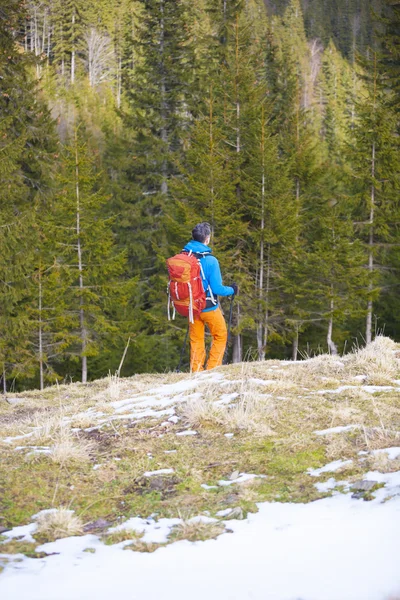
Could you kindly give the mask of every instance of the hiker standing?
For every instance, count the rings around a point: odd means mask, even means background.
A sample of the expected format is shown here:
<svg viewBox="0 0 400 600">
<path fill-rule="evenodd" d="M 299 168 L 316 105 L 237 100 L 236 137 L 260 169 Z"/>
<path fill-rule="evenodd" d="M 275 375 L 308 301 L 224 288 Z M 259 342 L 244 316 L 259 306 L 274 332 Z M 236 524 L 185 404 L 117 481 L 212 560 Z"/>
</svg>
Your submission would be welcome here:
<svg viewBox="0 0 400 600">
<path fill-rule="evenodd" d="M 227 342 L 227 329 L 224 317 L 218 301 L 218 296 L 231 296 L 237 294 L 238 289 L 236 284 L 229 286 L 223 286 L 219 262 L 212 254 L 212 250 L 208 247 L 211 235 L 211 228 L 208 223 L 204 222 L 195 226 L 192 232 L 192 239 L 184 248 L 181 254 L 167 261 L 170 274 L 169 294 L 174 308 L 181 314 L 189 317 L 189 331 L 191 355 L 190 364 L 192 372 L 203 371 L 206 356 L 205 343 L 205 325 L 207 325 L 212 337 L 212 343 L 206 369 L 212 369 L 222 364 Z M 186 278 L 182 274 L 190 261 L 192 261 Z M 189 287 L 189 296 L 184 291 L 185 287 Z M 174 273 L 181 275 L 174 279 Z M 185 280 L 186 284 L 180 283 Z"/>
</svg>

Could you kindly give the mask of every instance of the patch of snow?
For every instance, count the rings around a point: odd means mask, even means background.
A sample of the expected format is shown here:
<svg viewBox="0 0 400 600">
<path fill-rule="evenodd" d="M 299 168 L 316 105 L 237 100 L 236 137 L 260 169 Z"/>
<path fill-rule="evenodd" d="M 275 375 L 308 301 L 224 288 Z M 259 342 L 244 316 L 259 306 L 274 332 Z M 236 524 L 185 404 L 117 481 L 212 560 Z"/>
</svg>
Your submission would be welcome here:
<svg viewBox="0 0 400 600">
<path fill-rule="evenodd" d="M 395 388 L 392 386 L 377 386 L 367 385 L 357 386 L 347 385 L 343 385 L 336 389 L 320 390 L 314 393 L 322 395 L 329 394 L 339 394 L 346 390 L 355 389 L 363 390 L 365 392 L 372 394 L 391 390 L 396 389 L 396 391 L 400 391 L 400 388 Z"/>
<path fill-rule="evenodd" d="M 191 436 L 198 435 L 198 433 L 197 431 L 189 430 L 184 430 L 186 431 L 179 432 L 175 435 L 180 436 Z"/>
<path fill-rule="evenodd" d="M 176 424 L 180 421 L 180 418 L 178 416 L 175 415 L 171 416 L 168 420 L 168 421 L 173 423 Z"/>
<path fill-rule="evenodd" d="M 3 442 L 7 443 L 11 443 L 16 440 L 29 438 L 35 434 L 35 430 L 31 432 L 26 434 L 18 435 L 20 436 L 8 437 L 3 439 Z"/>
<path fill-rule="evenodd" d="M 40 559 L 22 558 L 21 562 L 7 564 L 0 580 L 0 596 L 9 600 L 73 600 L 124 598 L 128 595 L 131 600 L 155 600 L 162 598 L 177 600 L 216 600 L 220 599 L 285 600 L 299 598 L 303 600 L 381 600 L 398 595 L 400 587 L 400 574 L 398 562 L 398 542 L 400 534 L 400 496 L 382 504 L 376 499 L 366 503 L 341 494 L 309 503 L 261 503 L 257 514 L 249 514 L 247 519 L 229 522 L 234 535 L 221 535 L 217 539 L 196 543 L 180 541 L 150 554 L 123 551 L 121 545 L 106 546 L 94 535 L 62 539 L 42 546 L 38 550 L 61 553 Z M 160 521 L 152 525 L 137 518 L 136 530 L 153 531 L 155 541 L 165 540 L 171 524 L 163 528 Z M 89 546 L 96 550 L 94 554 L 83 552 Z M 198 578 L 193 582 L 193 573 L 205 574 Z"/>
<path fill-rule="evenodd" d="M 5 536 L 9 540 L 17 538 L 20 538 L 20 541 L 35 542 L 31 534 L 35 532 L 37 528 L 37 523 L 31 523 L 23 526 L 17 526 L 8 531 L 3 532 L 1 536 Z"/>
<path fill-rule="evenodd" d="M 323 436 L 332 434 L 341 433 L 346 431 L 350 431 L 354 429 L 358 429 L 362 426 L 358 424 L 354 424 L 356 425 L 341 426 L 330 428 L 323 430 L 318 430 L 313 432 L 317 435 Z"/>
<path fill-rule="evenodd" d="M 49 514 L 57 512 L 57 509 L 55 508 L 52 508 L 48 509 L 44 509 L 33 515 L 32 516 L 31 518 L 35 520 L 41 516 L 47 514 Z M 72 511 L 71 511 L 69 512 L 74 512 Z"/>
<path fill-rule="evenodd" d="M 172 519 L 162 518 L 157 521 L 153 518 L 145 519 L 138 517 L 134 517 L 116 527 L 111 528 L 107 531 L 111 532 L 129 530 L 140 532 L 145 532 L 141 540 L 147 543 L 157 543 L 161 544 L 168 542 L 168 537 L 173 527 L 182 523 L 182 519 L 178 518 L 170 518 Z"/>
<path fill-rule="evenodd" d="M 177 452 L 177 450 L 167 450 L 163 452 L 166 454 L 172 454 Z"/>
<path fill-rule="evenodd" d="M 97 470 L 103 466 L 102 464 L 96 464 L 93 466 L 93 470 Z"/>
<path fill-rule="evenodd" d="M 223 517 L 227 516 L 231 513 L 233 509 L 231 508 L 226 508 L 228 509 L 221 510 L 216 513 L 217 516 Z"/>
<path fill-rule="evenodd" d="M 193 378 L 188 380 L 183 380 L 179 382 L 171 384 L 165 384 L 157 388 L 155 388 L 146 393 L 150 395 L 166 395 L 168 396 L 181 394 L 188 391 L 196 388 L 198 384 L 197 380 Z M 217 377 L 216 380 L 220 378 L 221 377 Z"/>
<path fill-rule="evenodd" d="M 230 480 L 222 480 L 218 481 L 218 485 L 223 486 L 227 486 L 238 483 L 239 484 L 256 478 L 265 477 L 265 476 L 258 475 L 252 474 L 241 473 L 236 479 Z"/>
<path fill-rule="evenodd" d="M 325 482 L 321 482 L 314 484 L 315 488 L 319 491 L 322 492 L 326 492 L 334 489 L 339 486 L 343 486 L 347 488 L 349 487 L 349 485 L 347 481 L 336 481 L 335 478 L 331 478 Z"/>
<path fill-rule="evenodd" d="M 380 489 L 376 490 L 373 494 L 377 502 L 384 502 L 389 498 L 397 497 L 395 498 L 400 501 L 400 471 L 394 472 L 395 473 L 384 474 L 377 471 L 372 471 L 363 476 L 364 480 L 374 481 L 385 484 L 385 487 Z M 396 518 L 400 519 L 400 515 Z"/>
<path fill-rule="evenodd" d="M 92 534 L 88 534 L 83 536 L 75 536 L 59 539 L 53 542 L 43 544 L 37 547 L 37 552 L 45 552 L 48 554 L 56 553 L 65 559 L 70 560 L 75 566 L 79 564 L 76 559 L 79 559 L 85 548 L 92 547 L 97 549 L 100 545 L 98 537 Z M 57 594 L 54 595 L 54 600 L 57 598 Z M 26 598 L 30 598 L 28 594 Z"/>
<path fill-rule="evenodd" d="M 372 455 L 377 455 L 385 452 L 390 460 L 394 460 L 400 457 L 400 447 L 390 447 L 392 448 L 379 449 L 372 451 Z"/>
<path fill-rule="evenodd" d="M 232 433 L 225 433 L 224 436 L 228 438 L 233 438 L 234 436 L 234 434 Z"/>
<path fill-rule="evenodd" d="M 188 522 L 189 523 L 203 523 L 208 524 L 217 522 L 217 519 L 206 516 L 200 515 L 201 516 L 196 516 L 189 519 Z"/>
<path fill-rule="evenodd" d="M 165 415 L 169 415 L 173 414 L 174 410 L 175 409 L 155 410 L 151 408 L 146 410 L 142 410 L 138 412 L 134 411 L 129 413 L 117 415 L 112 416 L 111 418 L 102 422 L 102 423 L 106 423 L 112 420 L 125 419 L 132 419 L 139 420 L 144 418 L 153 417 L 159 418 Z"/>
<path fill-rule="evenodd" d="M 266 380 L 258 378 L 252 378 L 248 380 L 250 381 L 248 382 L 253 383 L 259 385 L 271 385 L 276 384 L 276 381 L 274 380 Z"/>
<path fill-rule="evenodd" d="M 368 393 L 373 394 L 380 392 L 389 391 L 395 389 L 393 386 L 380 386 L 364 385 L 360 388 L 364 391 Z M 400 392 L 400 389 L 395 390 Z"/>
<path fill-rule="evenodd" d="M 52 452 L 51 448 L 48 446 L 18 446 L 14 448 L 15 451 L 26 450 L 31 450 L 31 452 L 29 452 L 27 456 L 30 456 L 34 454 L 51 454 Z"/>
<path fill-rule="evenodd" d="M 147 472 L 143 473 L 143 476 L 148 477 L 156 476 L 157 475 L 170 474 L 174 473 L 174 469 L 158 469 L 160 470 L 150 471 L 145 471 Z"/>
<path fill-rule="evenodd" d="M 351 460 L 336 460 L 320 468 L 316 469 L 308 469 L 307 472 L 310 476 L 317 477 L 322 474 L 328 472 L 334 472 L 345 466 L 350 466 L 354 462 Z"/>
<path fill-rule="evenodd" d="M 214 489 L 218 489 L 218 486 L 210 486 L 206 484 L 201 484 L 201 487 L 204 489 L 209 490 Z"/>
<path fill-rule="evenodd" d="M 224 405 L 229 404 L 233 400 L 239 396 L 239 394 L 235 392 L 236 393 L 223 394 L 221 395 L 219 400 L 215 401 L 214 404 L 218 406 L 220 405 Z"/>
<path fill-rule="evenodd" d="M 343 392 L 344 391 L 352 389 L 361 389 L 357 386 L 348 385 L 344 385 L 334 389 L 320 390 L 314 393 L 316 393 L 321 395 L 330 394 L 339 394 Z"/>
</svg>

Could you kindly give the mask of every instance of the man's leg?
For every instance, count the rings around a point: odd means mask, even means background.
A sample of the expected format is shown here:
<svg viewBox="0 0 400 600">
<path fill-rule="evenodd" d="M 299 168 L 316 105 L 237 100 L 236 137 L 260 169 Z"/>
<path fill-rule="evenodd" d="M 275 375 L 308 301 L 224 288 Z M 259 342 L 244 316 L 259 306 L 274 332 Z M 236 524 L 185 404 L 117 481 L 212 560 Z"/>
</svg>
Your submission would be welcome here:
<svg viewBox="0 0 400 600">
<path fill-rule="evenodd" d="M 208 312 L 202 313 L 202 317 L 204 321 L 208 326 L 213 340 L 206 369 L 209 370 L 222 365 L 227 341 L 227 329 L 224 317 L 219 306 L 216 310 Z"/>
<path fill-rule="evenodd" d="M 205 351 L 205 341 L 204 337 L 205 333 L 205 327 L 203 322 L 200 318 L 196 317 L 194 323 L 190 323 L 189 327 L 190 347 L 191 361 L 190 359 L 191 372 L 196 372 L 203 371 L 206 352 Z"/>
</svg>

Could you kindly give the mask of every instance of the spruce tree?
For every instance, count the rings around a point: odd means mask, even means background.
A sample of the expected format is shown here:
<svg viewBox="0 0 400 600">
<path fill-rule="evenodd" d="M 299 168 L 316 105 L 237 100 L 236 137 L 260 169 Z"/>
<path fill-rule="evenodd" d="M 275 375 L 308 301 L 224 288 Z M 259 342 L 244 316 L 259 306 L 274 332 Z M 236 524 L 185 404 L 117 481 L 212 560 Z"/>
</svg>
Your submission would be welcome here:
<svg viewBox="0 0 400 600">
<path fill-rule="evenodd" d="M 0 222 L 0 263 L 1 267 L 0 288 L 0 358 L 4 392 L 6 388 L 6 380 L 9 375 L 20 378 L 32 371 L 32 355 L 29 341 L 30 321 L 26 309 L 31 293 L 29 281 L 34 268 L 34 252 L 37 241 L 34 225 L 35 206 L 41 201 L 48 191 L 54 146 L 54 133 L 48 112 L 43 102 L 36 97 L 35 83 L 31 80 L 32 64 L 30 57 L 21 52 L 18 35 L 20 19 L 25 17 L 18 2 L 11 1 L 1 7 L 0 32 L 0 70 L 2 74 L 0 101 Z"/>
<path fill-rule="evenodd" d="M 125 254 L 116 251 L 111 228 L 112 220 L 103 212 L 107 200 L 98 187 L 98 178 L 85 144 L 76 127 L 73 139 L 63 149 L 58 180 L 60 188 L 54 210 L 55 223 L 53 233 L 62 275 L 62 285 L 67 318 L 65 324 L 65 338 L 68 344 L 65 354 L 80 361 L 82 383 L 88 380 L 88 358 L 97 356 L 101 350 L 103 353 L 119 334 L 119 324 L 114 320 L 120 305 L 127 304 L 134 282 L 127 284 L 123 277 L 125 269 Z"/>
<path fill-rule="evenodd" d="M 354 128 L 350 156 L 352 162 L 353 194 L 359 237 L 365 244 L 367 268 L 369 276 L 366 329 L 365 339 L 368 344 L 373 337 L 373 303 L 378 298 L 387 278 L 384 273 L 392 266 L 387 261 L 391 248 L 398 243 L 398 222 L 399 214 L 397 195 L 399 164 L 399 147 L 396 132 L 397 123 L 387 90 L 385 73 L 380 70 L 380 60 L 376 51 L 370 50 L 368 57 L 361 62 L 364 72 L 364 97 L 360 98 L 357 107 L 358 119 Z"/>
</svg>

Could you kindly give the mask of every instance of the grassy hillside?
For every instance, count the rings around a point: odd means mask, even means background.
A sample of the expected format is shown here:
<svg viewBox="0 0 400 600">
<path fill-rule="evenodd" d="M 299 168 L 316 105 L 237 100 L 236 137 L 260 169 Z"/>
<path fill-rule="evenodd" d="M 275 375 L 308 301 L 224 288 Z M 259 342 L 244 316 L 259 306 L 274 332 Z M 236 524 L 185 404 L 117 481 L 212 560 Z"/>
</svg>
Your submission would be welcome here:
<svg viewBox="0 0 400 600">
<path fill-rule="evenodd" d="M 260 501 L 307 503 L 337 491 L 350 492 L 339 482 L 331 481 L 333 471 L 350 483 L 360 481 L 369 469 L 389 473 L 400 470 L 400 461 L 382 450 L 400 445 L 400 346 L 382 336 L 368 346 L 342 358 L 323 355 L 296 363 L 275 361 L 236 364 L 198 375 L 174 374 L 139 376 L 119 380 L 113 377 L 85 385 L 77 384 L 49 388 L 44 391 L 11 396 L 0 404 L 0 530 L 3 534 L 0 555 L 3 566 L 18 552 L 33 557 L 44 555 L 35 551 L 38 544 L 69 535 L 95 532 L 107 545 L 129 540 L 128 549 L 153 552 L 160 544 L 143 542 L 141 534 L 114 527 L 131 517 L 177 518 L 166 543 L 181 539 L 197 540 L 217 536 L 226 529 L 221 517 L 244 518 L 248 512 L 255 512 Z M 28 538 L 24 529 L 9 537 L 6 533 L 10 528 L 31 523 L 33 515 L 46 509 L 61 509 L 40 514 Z M 360 499 L 369 500 L 378 486 L 360 492 Z M 216 517 L 216 521 L 189 521 L 195 515 Z"/>
</svg>

